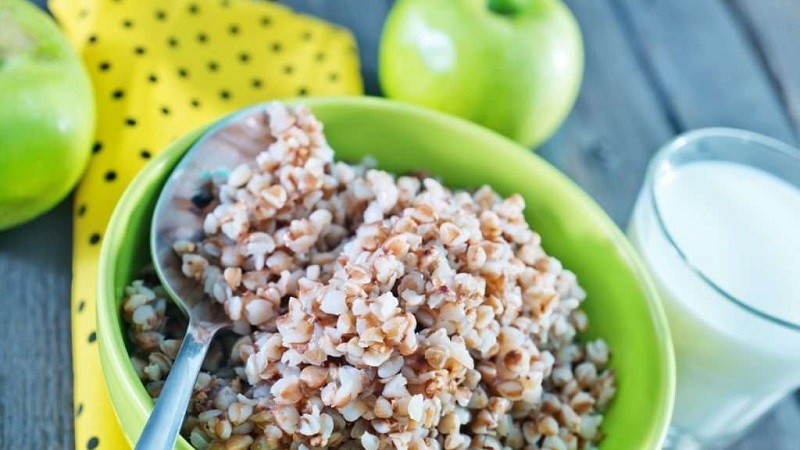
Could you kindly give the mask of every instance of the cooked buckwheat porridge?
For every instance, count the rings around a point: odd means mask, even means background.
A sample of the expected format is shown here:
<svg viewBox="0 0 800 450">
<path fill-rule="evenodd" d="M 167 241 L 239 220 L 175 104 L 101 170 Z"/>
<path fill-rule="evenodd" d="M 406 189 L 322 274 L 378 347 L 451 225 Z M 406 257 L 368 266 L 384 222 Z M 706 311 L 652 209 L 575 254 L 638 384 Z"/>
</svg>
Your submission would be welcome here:
<svg viewBox="0 0 800 450">
<path fill-rule="evenodd" d="M 362 165 L 336 162 L 319 123 L 304 106 L 291 108 L 275 102 L 268 107 L 269 130 L 275 141 L 250 163 L 213 182 L 213 201 L 203 208 L 205 237 L 199 242 L 176 242 L 174 248 L 183 260 L 183 274 L 202 283 L 209 300 L 221 303 L 234 325 L 215 339 L 196 384 L 181 433 L 198 449 L 570 449 L 592 449 L 601 441 L 602 413 L 616 392 L 613 372 L 607 366 L 610 351 L 602 340 L 578 342 L 577 335 L 587 329 L 587 316 L 578 308 L 586 296 L 573 274 L 542 250 L 540 235 L 530 229 L 523 215 L 524 201 L 518 194 L 502 199 L 486 185 L 474 192 L 448 189 L 433 178 L 394 175 Z M 157 397 L 179 348 L 186 323 L 151 273 L 128 286 L 121 306 L 132 346 L 130 359 L 152 397 Z"/>
</svg>

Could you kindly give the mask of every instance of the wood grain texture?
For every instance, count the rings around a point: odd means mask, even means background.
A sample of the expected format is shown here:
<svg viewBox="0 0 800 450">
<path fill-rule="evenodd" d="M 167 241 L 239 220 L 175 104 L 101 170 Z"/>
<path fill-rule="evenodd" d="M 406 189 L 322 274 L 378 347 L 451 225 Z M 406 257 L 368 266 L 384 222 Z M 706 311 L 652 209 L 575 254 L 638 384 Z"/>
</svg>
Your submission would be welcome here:
<svg viewBox="0 0 800 450">
<path fill-rule="evenodd" d="M 586 67 L 584 83 L 574 110 L 560 131 L 538 151 L 578 183 L 621 225 L 626 223 L 650 155 L 674 133 L 703 126 L 737 126 L 762 132 L 795 143 L 794 129 L 786 117 L 778 92 L 745 31 L 737 29 L 738 23 L 734 18 L 725 16 L 687 24 L 691 19 L 681 16 L 692 12 L 685 0 L 621 1 L 567 0 L 582 27 L 586 49 Z M 793 424 L 800 423 L 800 408 L 795 396 L 782 402 L 730 450 L 752 450 L 759 449 L 792 450 L 799 448 L 800 435 Z M 683 43 L 662 42 L 652 35 L 641 39 L 637 32 L 651 33 L 653 27 L 662 27 L 660 38 L 670 40 L 669 27 L 682 34 Z M 775 55 L 775 59 L 800 61 L 789 55 L 797 47 L 783 37 L 786 49 Z M 637 25 L 648 31 L 636 30 L 630 20 L 641 20 L 640 13 L 657 24 Z M 708 38 L 719 33 L 724 39 L 698 46 L 694 41 Z M 731 14 L 718 1 L 713 15 Z M 657 6 L 668 10 L 641 12 L 637 9 Z M 680 53 L 686 50 L 695 52 L 688 60 Z M 732 97 L 721 103 L 714 98 L 721 95 Z M 715 66 L 729 74 L 721 76 L 714 70 Z M 620 11 L 620 4 L 625 4 L 631 11 Z M 798 86 L 800 81 L 798 77 L 792 81 Z M 740 97 L 742 89 L 750 93 Z M 662 73 L 656 66 L 665 66 Z"/>
<path fill-rule="evenodd" d="M 0 341 L 2 345 L 0 371 L 0 449 L 68 449 L 73 447 L 72 382 L 70 324 L 71 239 L 71 203 L 68 199 L 51 212 L 24 226 L 0 233 Z"/>
<path fill-rule="evenodd" d="M 581 24 L 586 46 L 586 76 L 575 109 L 558 133 L 538 152 L 572 178 L 603 206 L 620 226 L 625 224 L 651 154 L 673 134 L 689 128 L 713 125 L 739 126 L 796 142 L 800 113 L 800 3 L 792 0 L 566 0 Z M 4 363 L 0 367 L 0 449 L 73 449 L 69 300 L 71 269 L 71 207 L 69 199 L 42 218 L 11 231 L 0 232 L 0 336 Z M 377 55 L 380 30 L 393 0 L 284 0 L 289 6 L 351 28 L 358 41 L 367 93 L 378 94 Z M 734 450 L 796 450 L 800 441 L 800 409 L 796 398 L 788 398 L 763 419 Z M 47 0 L 33 0 L 42 7 Z"/>
<path fill-rule="evenodd" d="M 796 130 L 800 130 L 800 59 L 798 49 L 800 42 L 800 2 L 793 0 L 733 0 L 728 2 L 733 14 L 740 22 L 747 36 L 752 42 L 752 46 L 758 50 L 763 65 L 777 89 L 778 95 L 789 115 Z"/>
<path fill-rule="evenodd" d="M 643 67 L 653 82 L 653 88 L 662 94 L 666 110 L 680 130 L 713 126 L 727 126 L 749 129 L 795 144 L 797 137 L 794 128 L 786 115 L 776 87 L 772 83 L 767 70 L 761 63 L 757 50 L 723 0 L 669 0 L 637 1 L 613 0 L 612 4 L 618 12 L 622 26 L 628 33 L 628 41 L 635 46 Z"/>
<path fill-rule="evenodd" d="M 790 397 L 785 399 L 757 423 L 751 431 L 737 443 L 728 450 L 795 450 L 800 448 L 800 431 L 797 426 L 800 422 L 800 410 L 796 397 Z"/>
<path fill-rule="evenodd" d="M 572 0 L 567 2 L 581 26 L 585 48 L 585 74 L 582 87 L 574 109 L 566 122 L 555 136 L 540 149 L 539 153 L 573 179 L 594 198 L 620 226 L 626 223 L 643 178 L 646 166 L 653 152 L 674 133 L 660 104 L 629 45 L 609 4 L 604 0 Z"/>
</svg>

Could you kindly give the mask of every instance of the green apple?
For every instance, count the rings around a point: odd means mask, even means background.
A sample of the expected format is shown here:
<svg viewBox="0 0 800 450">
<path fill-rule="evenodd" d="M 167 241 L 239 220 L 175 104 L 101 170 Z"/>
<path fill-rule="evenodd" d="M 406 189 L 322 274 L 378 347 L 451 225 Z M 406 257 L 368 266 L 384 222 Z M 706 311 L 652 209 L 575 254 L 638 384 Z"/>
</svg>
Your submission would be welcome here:
<svg viewBox="0 0 800 450">
<path fill-rule="evenodd" d="M 573 105 L 579 89 L 583 71 L 583 47 L 579 28 L 572 14 L 561 0 L 399 0 L 390 12 L 381 40 L 379 66 L 381 87 L 388 97 L 421 105 L 463 117 L 486 126 L 527 146 L 536 146 L 548 138 L 565 119 Z"/>
<path fill-rule="evenodd" d="M 31 219 L 51 208 L 66 196 L 77 182 L 88 161 L 95 122 L 94 100 L 89 78 L 78 56 L 51 18 L 26 0 L 0 0 L 0 231 Z"/>
</svg>

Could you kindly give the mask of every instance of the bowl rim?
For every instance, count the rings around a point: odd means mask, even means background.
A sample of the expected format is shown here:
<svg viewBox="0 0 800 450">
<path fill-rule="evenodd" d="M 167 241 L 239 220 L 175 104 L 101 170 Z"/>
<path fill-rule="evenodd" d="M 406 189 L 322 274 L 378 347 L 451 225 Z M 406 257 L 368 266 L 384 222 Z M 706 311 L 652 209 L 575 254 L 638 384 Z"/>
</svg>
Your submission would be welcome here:
<svg viewBox="0 0 800 450">
<path fill-rule="evenodd" d="M 673 409 L 675 391 L 676 365 L 671 336 L 664 308 L 648 270 L 622 231 L 592 198 L 563 173 L 532 151 L 490 130 L 460 118 L 417 106 L 377 97 L 311 97 L 278 99 L 262 102 L 224 114 L 192 131 L 167 146 L 135 176 L 118 201 L 105 232 L 98 264 L 96 316 L 101 363 L 105 385 L 109 387 L 109 380 L 116 380 L 126 392 L 128 406 L 134 409 L 130 414 L 141 416 L 144 423 L 153 404 L 132 366 L 119 324 L 118 300 L 115 291 L 115 271 L 116 259 L 121 249 L 128 218 L 136 206 L 141 192 L 153 183 L 159 172 L 156 168 L 166 165 L 169 172 L 188 149 L 205 131 L 245 110 L 262 107 L 275 100 L 290 104 L 303 103 L 313 110 L 315 106 L 359 107 L 377 112 L 387 109 L 417 116 L 444 127 L 453 128 L 468 136 L 484 139 L 503 140 L 515 147 L 557 178 L 583 202 L 593 221 L 618 250 L 642 292 L 658 344 L 659 370 L 663 375 L 657 388 L 658 396 L 651 401 L 661 405 L 654 416 L 654 424 L 649 434 L 649 441 L 653 449 L 659 448 L 666 436 Z M 194 448 L 180 435 L 176 448 L 185 449 Z M 114 411 L 119 422 L 118 402 L 109 389 Z M 127 440 L 133 440 L 122 426 Z"/>
<path fill-rule="evenodd" d="M 157 167 L 167 165 L 172 166 L 170 160 L 175 152 L 185 153 L 208 125 L 202 125 L 167 146 L 139 172 L 125 189 L 114 209 L 105 231 L 98 262 L 98 272 L 96 298 L 96 323 L 101 365 L 105 383 L 115 415 L 126 439 L 130 445 L 134 443 L 122 424 L 116 398 L 109 385 L 109 379 L 119 381 L 128 393 L 129 406 L 134 408 L 133 413 L 146 419 L 153 404 L 143 385 L 130 362 L 130 358 L 119 322 L 120 318 L 118 301 L 115 290 L 115 271 L 110 269 L 116 266 L 116 259 L 122 247 L 122 238 L 127 226 L 127 219 L 136 207 L 141 192 L 157 178 Z M 193 449 L 180 434 L 175 448 Z"/>
</svg>

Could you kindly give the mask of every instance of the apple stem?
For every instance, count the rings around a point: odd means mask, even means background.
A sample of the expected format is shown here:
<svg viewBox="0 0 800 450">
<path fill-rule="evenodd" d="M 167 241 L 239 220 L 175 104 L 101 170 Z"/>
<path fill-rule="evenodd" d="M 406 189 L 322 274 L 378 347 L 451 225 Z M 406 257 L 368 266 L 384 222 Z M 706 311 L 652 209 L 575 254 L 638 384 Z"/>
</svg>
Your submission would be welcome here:
<svg viewBox="0 0 800 450">
<path fill-rule="evenodd" d="M 532 0 L 488 0 L 488 8 L 493 12 L 504 15 L 513 15 L 528 7 Z"/>
</svg>

